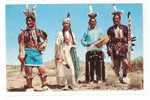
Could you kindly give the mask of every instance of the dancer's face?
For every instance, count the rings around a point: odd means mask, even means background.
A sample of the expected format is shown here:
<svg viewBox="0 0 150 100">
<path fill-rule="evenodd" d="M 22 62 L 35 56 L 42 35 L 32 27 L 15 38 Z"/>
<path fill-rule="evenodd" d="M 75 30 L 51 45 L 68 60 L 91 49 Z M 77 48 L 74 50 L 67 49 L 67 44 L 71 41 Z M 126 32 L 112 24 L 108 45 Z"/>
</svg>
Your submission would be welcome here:
<svg viewBox="0 0 150 100">
<path fill-rule="evenodd" d="M 28 18 L 26 24 L 27 22 L 27 26 L 30 28 L 36 27 L 35 26 L 35 20 L 31 19 L 33 18 Z"/>
<path fill-rule="evenodd" d="M 113 23 L 116 25 L 119 25 L 120 24 L 121 16 L 117 15 L 114 15 L 113 19 Z"/>
<path fill-rule="evenodd" d="M 63 29 L 66 31 L 70 29 L 70 23 L 68 22 L 64 22 L 63 25 Z"/>
<path fill-rule="evenodd" d="M 89 20 L 89 25 L 91 29 L 94 29 L 96 26 L 96 20 L 97 19 L 93 18 Z"/>
</svg>

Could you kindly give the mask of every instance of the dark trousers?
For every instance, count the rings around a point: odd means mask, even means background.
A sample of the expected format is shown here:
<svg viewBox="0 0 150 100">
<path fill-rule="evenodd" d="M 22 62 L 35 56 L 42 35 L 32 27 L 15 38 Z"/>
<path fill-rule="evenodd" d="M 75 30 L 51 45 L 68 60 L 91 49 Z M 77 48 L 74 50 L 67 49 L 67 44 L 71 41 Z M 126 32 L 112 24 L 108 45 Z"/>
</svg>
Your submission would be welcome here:
<svg viewBox="0 0 150 100">
<path fill-rule="evenodd" d="M 86 71 L 85 75 L 86 79 L 87 82 L 92 81 L 94 81 L 94 73 L 96 73 L 96 80 L 99 81 L 97 80 L 101 80 L 105 81 L 105 68 L 104 61 L 103 52 L 101 51 L 88 51 L 86 54 Z"/>
</svg>

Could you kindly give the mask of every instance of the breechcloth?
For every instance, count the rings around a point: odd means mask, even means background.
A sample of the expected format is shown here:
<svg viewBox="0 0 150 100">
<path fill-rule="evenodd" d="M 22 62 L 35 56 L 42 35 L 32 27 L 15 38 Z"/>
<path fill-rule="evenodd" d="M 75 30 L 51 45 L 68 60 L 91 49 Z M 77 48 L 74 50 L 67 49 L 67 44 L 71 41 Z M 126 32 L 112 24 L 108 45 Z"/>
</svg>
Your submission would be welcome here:
<svg viewBox="0 0 150 100">
<path fill-rule="evenodd" d="M 42 59 L 42 55 L 37 49 L 31 48 L 25 48 L 25 66 L 29 66 L 38 67 L 42 65 L 43 63 Z"/>
</svg>

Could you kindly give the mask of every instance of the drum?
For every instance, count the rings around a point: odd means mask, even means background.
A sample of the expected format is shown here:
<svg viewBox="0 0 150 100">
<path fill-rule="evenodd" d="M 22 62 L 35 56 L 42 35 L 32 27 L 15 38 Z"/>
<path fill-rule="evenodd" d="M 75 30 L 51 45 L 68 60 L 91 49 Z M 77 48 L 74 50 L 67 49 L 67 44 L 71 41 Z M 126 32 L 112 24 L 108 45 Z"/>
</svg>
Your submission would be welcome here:
<svg viewBox="0 0 150 100">
<path fill-rule="evenodd" d="M 102 36 L 99 40 L 95 42 L 95 46 L 98 48 L 99 48 L 108 43 L 109 39 L 107 35 L 103 35 L 105 36 Z"/>
</svg>

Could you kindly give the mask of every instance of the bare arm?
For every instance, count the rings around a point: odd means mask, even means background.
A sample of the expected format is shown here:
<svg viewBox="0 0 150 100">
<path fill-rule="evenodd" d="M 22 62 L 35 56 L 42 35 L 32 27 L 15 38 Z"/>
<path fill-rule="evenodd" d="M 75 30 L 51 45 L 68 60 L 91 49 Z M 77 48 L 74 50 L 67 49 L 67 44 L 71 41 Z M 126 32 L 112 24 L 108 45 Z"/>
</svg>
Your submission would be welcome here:
<svg viewBox="0 0 150 100">
<path fill-rule="evenodd" d="M 24 62 L 25 55 L 24 52 L 24 37 L 23 32 L 21 32 L 18 38 L 19 48 L 19 54 L 18 58 L 23 65 Z"/>
</svg>

